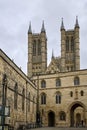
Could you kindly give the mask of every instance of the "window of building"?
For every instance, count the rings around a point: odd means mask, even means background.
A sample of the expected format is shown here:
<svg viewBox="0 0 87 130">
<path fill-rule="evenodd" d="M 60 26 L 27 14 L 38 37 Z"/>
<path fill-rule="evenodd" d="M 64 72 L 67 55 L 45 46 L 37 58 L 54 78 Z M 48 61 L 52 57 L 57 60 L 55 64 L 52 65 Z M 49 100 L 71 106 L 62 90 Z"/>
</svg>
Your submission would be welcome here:
<svg viewBox="0 0 87 130">
<path fill-rule="evenodd" d="M 46 94 L 44 93 L 42 94 L 41 95 L 41 104 L 46 104 Z"/>
<path fill-rule="evenodd" d="M 38 55 L 41 55 L 41 43 L 39 39 L 38 42 Z"/>
<path fill-rule="evenodd" d="M 71 51 L 74 51 L 74 39 L 75 38 L 71 37 Z"/>
<path fill-rule="evenodd" d="M 64 111 L 61 111 L 59 115 L 61 121 L 65 121 L 66 119 L 66 115 Z"/>
<path fill-rule="evenodd" d="M 28 113 L 30 110 L 30 93 L 29 91 L 28 98 Z"/>
<path fill-rule="evenodd" d="M 71 90 L 70 95 L 70 97 L 73 97 L 73 92 Z"/>
<path fill-rule="evenodd" d="M 34 40 L 33 43 L 33 56 L 37 55 L 36 54 L 36 40 Z"/>
<path fill-rule="evenodd" d="M 84 93 L 82 89 L 80 93 L 82 97 L 83 95 L 84 97 Z"/>
<path fill-rule="evenodd" d="M 60 79 L 56 79 L 56 87 L 61 86 L 61 80 Z"/>
<path fill-rule="evenodd" d="M 79 81 L 80 83 L 79 78 L 80 77 L 75 77 L 74 80 L 74 85 L 79 85 Z"/>
<path fill-rule="evenodd" d="M 61 93 L 59 91 L 56 95 L 56 104 L 61 104 Z"/>
<path fill-rule="evenodd" d="M 16 82 L 14 89 L 14 109 L 17 109 L 17 105 L 18 95 L 18 84 Z"/>
<path fill-rule="evenodd" d="M 23 87 L 22 94 L 22 111 L 24 111 L 24 107 L 25 97 L 25 91 Z"/>
<path fill-rule="evenodd" d="M 66 37 L 66 50 L 68 53 L 69 49 L 69 37 Z"/>
<path fill-rule="evenodd" d="M 2 82 L 4 89 L 4 97 L 5 95 L 3 103 L 5 106 L 6 104 L 7 92 L 7 75 L 5 73 L 3 76 L 3 81 Z"/>
<path fill-rule="evenodd" d="M 41 82 L 41 88 L 46 88 L 46 82 L 47 81 L 43 80 Z"/>
</svg>

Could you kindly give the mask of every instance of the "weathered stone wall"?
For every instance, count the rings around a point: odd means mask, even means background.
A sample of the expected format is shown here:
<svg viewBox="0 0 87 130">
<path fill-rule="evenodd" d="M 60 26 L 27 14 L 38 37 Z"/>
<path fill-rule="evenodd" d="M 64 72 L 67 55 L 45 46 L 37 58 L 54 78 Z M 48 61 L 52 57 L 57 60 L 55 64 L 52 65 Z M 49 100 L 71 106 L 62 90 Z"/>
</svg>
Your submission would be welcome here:
<svg viewBox="0 0 87 130">
<path fill-rule="evenodd" d="M 10 106 L 10 118 L 6 117 L 6 123 L 10 123 L 11 125 L 15 126 L 15 124 L 22 123 L 22 124 L 27 122 L 31 123 L 29 122 L 35 122 L 36 120 L 36 107 L 37 91 L 34 84 L 30 81 L 24 73 L 16 66 L 14 62 L 12 62 L 0 49 L 0 91 L 2 94 L 2 86 L 3 88 L 2 84 L 3 76 L 5 73 L 7 77 L 7 88 L 6 105 L 9 106 Z M 14 99 L 15 101 L 14 96 L 15 91 L 14 89 L 16 82 L 18 86 L 18 88 L 17 95 L 18 93 L 17 102 L 17 109 L 14 108 Z M 22 99 L 23 95 L 22 92 L 24 88 L 24 110 L 22 110 Z M 2 100 L 0 97 L 0 102 L 1 104 Z M 30 93 L 30 97 L 29 99 L 29 95 Z M 2 98 L 2 95 L 1 96 Z"/>
</svg>

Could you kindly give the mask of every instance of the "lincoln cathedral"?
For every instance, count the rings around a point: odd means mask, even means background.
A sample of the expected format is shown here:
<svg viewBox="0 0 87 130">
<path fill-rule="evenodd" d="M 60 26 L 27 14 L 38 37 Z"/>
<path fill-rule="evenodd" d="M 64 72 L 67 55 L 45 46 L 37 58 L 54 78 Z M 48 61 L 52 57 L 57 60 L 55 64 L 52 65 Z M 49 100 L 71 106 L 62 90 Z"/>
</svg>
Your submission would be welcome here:
<svg viewBox="0 0 87 130">
<path fill-rule="evenodd" d="M 15 64 L 13 60 L 11 60 L 0 48 L 0 124 L 5 125 L 3 124 L 8 124 L 16 128 L 21 124 L 25 124 L 36 123 L 40 124 L 43 126 L 66 127 L 83 126 L 87 126 L 87 69 L 80 69 L 80 39 L 79 35 L 80 29 L 78 19 L 76 16 L 76 20 L 73 29 L 68 29 L 67 31 L 64 25 L 63 19 L 62 18 L 60 30 L 61 35 L 61 39 L 60 43 L 61 47 L 61 56 L 55 57 L 53 51 L 52 54 L 51 61 L 48 66 L 47 63 L 47 38 L 45 26 L 43 21 L 40 33 L 33 33 L 31 23 L 29 24 L 28 35 L 28 50 L 27 71 L 27 75 Z"/>
</svg>

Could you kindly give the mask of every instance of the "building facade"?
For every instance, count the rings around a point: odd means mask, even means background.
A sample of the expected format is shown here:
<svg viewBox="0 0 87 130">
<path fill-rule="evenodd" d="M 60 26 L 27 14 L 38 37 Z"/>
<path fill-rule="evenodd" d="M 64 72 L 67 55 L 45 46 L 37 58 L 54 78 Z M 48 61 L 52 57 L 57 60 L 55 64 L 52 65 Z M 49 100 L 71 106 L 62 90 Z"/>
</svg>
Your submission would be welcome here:
<svg viewBox="0 0 87 130">
<path fill-rule="evenodd" d="M 31 122 L 36 122 L 36 117 L 37 95 L 37 91 L 36 87 L 22 71 L 20 68 L 18 68 L 16 64 L 1 50 L 0 51 L 0 106 L 10 107 L 10 114 L 5 117 L 2 118 L 0 124 L 2 121 L 5 124 L 10 124 L 10 125 L 15 127 L 16 128 L 21 124 L 23 124 Z M 1 108 L 0 111 L 0 117 L 3 113 L 5 115 L 5 111 L 3 108 L 4 112 L 1 112 Z M 3 121 L 4 119 L 4 122 Z"/>
<path fill-rule="evenodd" d="M 30 23 L 28 31 L 28 56 L 27 71 L 27 75 L 23 73 L 21 69 L 1 50 L 0 51 L 0 102 L 1 106 L 10 106 L 10 113 L 9 117 L 3 118 L 5 124 L 6 123 L 16 127 L 17 128 L 19 124 L 32 123 L 42 123 L 43 126 L 56 126 L 61 127 L 80 126 L 87 126 L 87 100 L 86 102 L 87 94 L 87 69 L 81 70 L 80 69 L 80 51 L 79 32 L 80 26 L 79 28 L 78 18 L 76 18 L 76 22 L 74 28 L 75 29 L 66 30 L 64 26 L 63 19 L 62 19 L 60 31 L 61 31 L 61 56 L 56 58 L 52 52 L 52 56 L 50 64 L 47 67 L 47 39 L 46 32 L 44 24 L 44 21 L 42 24 L 41 32 L 39 33 L 32 33 L 31 23 Z"/>
</svg>

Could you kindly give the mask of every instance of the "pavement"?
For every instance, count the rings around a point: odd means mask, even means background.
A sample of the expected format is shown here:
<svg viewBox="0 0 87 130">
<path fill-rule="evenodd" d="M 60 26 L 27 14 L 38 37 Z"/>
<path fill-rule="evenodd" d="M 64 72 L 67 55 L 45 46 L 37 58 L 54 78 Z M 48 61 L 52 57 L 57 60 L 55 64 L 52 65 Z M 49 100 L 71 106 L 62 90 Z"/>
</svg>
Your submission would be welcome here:
<svg viewBox="0 0 87 130">
<path fill-rule="evenodd" d="M 86 128 L 84 127 L 80 127 L 76 128 L 76 127 L 65 128 L 53 127 L 40 127 L 42 128 L 38 128 L 30 129 L 31 130 L 87 130 L 87 126 Z"/>
</svg>

